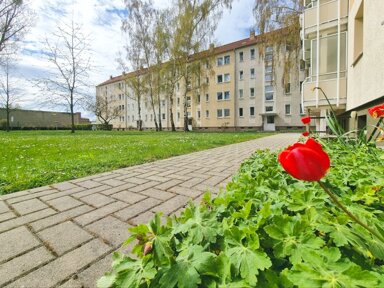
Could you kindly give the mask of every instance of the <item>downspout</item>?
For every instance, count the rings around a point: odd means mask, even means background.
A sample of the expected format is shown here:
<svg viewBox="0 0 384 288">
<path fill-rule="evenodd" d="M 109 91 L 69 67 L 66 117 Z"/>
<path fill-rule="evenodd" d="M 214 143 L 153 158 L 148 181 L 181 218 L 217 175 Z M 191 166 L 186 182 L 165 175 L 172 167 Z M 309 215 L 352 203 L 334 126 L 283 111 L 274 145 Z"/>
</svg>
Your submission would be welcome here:
<svg viewBox="0 0 384 288">
<path fill-rule="evenodd" d="M 238 123 L 238 116 L 237 118 L 238 112 L 237 114 L 238 108 L 238 102 L 237 104 L 238 99 L 237 90 L 238 92 L 237 85 L 237 52 L 236 54 L 237 49 L 235 47 L 234 52 L 234 127 L 235 131 L 237 131 Z"/>
<path fill-rule="evenodd" d="M 340 25 L 341 9 L 341 0 L 339 0 L 338 3 L 338 17 L 337 22 L 338 20 L 337 27 L 337 39 L 338 37 L 337 42 L 337 84 L 336 82 L 337 87 L 336 96 L 337 94 L 336 106 L 339 107 L 340 97 L 340 64 L 341 58 L 340 60 L 341 54 L 341 31 Z"/>
<path fill-rule="evenodd" d="M 320 15 L 320 1 L 317 1 L 317 34 L 316 39 L 317 37 L 317 42 L 316 61 L 316 87 L 319 87 L 319 67 L 320 63 L 319 59 L 320 55 Z M 318 107 L 319 101 L 319 89 L 316 89 L 316 107 Z"/>
</svg>

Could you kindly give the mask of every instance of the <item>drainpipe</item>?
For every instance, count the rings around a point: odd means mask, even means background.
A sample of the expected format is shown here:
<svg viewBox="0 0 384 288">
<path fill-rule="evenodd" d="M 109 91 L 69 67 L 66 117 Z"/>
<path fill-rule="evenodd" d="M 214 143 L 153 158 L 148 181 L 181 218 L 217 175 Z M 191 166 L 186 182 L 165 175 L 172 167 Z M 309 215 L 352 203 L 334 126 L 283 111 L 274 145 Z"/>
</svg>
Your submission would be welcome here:
<svg viewBox="0 0 384 288">
<path fill-rule="evenodd" d="M 317 41 L 317 45 L 316 58 L 317 56 L 316 63 L 316 87 L 319 87 L 319 66 L 320 62 L 319 59 L 320 55 L 319 51 L 320 45 L 320 4 L 319 2 L 321 1 L 317 1 Z M 316 89 L 316 107 L 318 107 L 319 101 L 319 89 Z"/>
<path fill-rule="evenodd" d="M 238 102 L 237 104 L 238 99 L 237 90 L 238 92 L 237 85 L 237 52 L 236 54 L 237 49 L 234 49 L 234 114 L 234 128 L 236 132 L 238 125 L 237 109 L 238 111 Z"/>
<path fill-rule="evenodd" d="M 337 39 L 337 81 L 336 86 L 337 84 L 337 89 L 336 93 L 337 97 L 336 106 L 339 107 L 340 89 L 340 62 L 341 52 L 340 54 L 341 45 L 340 41 L 341 41 L 341 33 L 340 29 L 341 29 L 340 25 L 341 9 L 341 0 L 339 0 L 338 3 L 338 17 L 337 22 L 338 20 L 337 27 L 337 32 L 338 30 Z"/>
</svg>

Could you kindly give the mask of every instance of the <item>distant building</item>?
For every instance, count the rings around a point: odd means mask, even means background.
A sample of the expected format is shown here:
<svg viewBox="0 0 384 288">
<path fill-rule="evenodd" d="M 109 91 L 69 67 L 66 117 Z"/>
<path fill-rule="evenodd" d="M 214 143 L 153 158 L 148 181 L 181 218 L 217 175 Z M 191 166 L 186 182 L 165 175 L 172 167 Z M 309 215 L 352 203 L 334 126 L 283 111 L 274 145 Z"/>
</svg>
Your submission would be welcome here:
<svg viewBox="0 0 384 288">
<path fill-rule="evenodd" d="M 71 126 L 71 114 L 66 112 L 37 111 L 33 110 L 29 110 L 13 109 L 10 114 L 10 127 L 13 128 L 63 128 Z M 74 113 L 74 121 L 76 125 L 81 124 L 91 124 L 90 120 L 86 118 L 82 118 L 80 112 Z M 0 123 L 6 120 L 6 110 L 0 107 Z"/>
<path fill-rule="evenodd" d="M 290 80 L 284 87 L 276 83 L 276 78 L 281 79 L 283 74 L 283 66 L 278 64 L 274 74 L 272 70 L 272 63 L 277 54 L 285 55 L 286 51 L 284 46 L 281 50 L 267 46 L 264 57 L 259 57 L 260 38 L 253 33 L 248 38 L 214 48 L 214 62 L 211 68 L 206 70 L 199 80 L 207 86 L 200 89 L 197 96 L 188 91 L 186 99 L 188 110 L 189 128 L 194 130 L 205 129 L 213 130 L 225 128 L 234 129 L 249 129 L 269 131 L 282 130 L 302 127 L 300 100 L 300 80 L 304 75 L 295 76 L 295 71 L 291 71 Z M 103 97 L 119 108 L 121 115 L 111 121 L 114 129 L 126 129 L 132 127 L 136 128 L 139 117 L 137 110 L 138 104 L 133 95 L 132 89 L 126 85 L 126 79 L 136 76 L 136 72 L 129 72 L 109 79 L 96 87 L 96 96 Z M 175 88 L 173 105 L 172 109 L 176 128 L 182 130 L 184 121 L 184 113 L 183 80 L 179 80 Z M 146 97 L 142 97 L 141 112 L 144 130 L 154 128 L 154 116 L 158 119 L 159 115 L 154 115 Z M 168 95 L 162 94 L 160 103 L 161 107 L 163 129 L 170 129 L 170 103 Z M 201 66 L 203 70 L 208 67 Z"/>
</svg>

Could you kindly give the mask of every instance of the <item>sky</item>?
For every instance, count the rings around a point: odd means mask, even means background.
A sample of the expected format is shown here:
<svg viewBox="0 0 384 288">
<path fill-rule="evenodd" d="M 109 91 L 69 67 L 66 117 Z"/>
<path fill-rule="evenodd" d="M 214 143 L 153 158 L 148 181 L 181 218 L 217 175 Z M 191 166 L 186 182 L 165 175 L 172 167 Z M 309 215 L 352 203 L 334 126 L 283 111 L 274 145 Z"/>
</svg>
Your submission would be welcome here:
<svg viewBox="0 0 384 288">
<path fill-rule="evenodd" d="M 42 94 L 35 84 L 37 80 L 45 77 L 55 71 L 46 60 L 44 46 L 45 39 L 49 39 L 56 28 L 61 23 L 68 23 L 72 18 L 81 25 L 84 33 L 89 36 L 92 52 L 92 64 L 94 68 L 89 74 L 90 94 L 95 94 L 95 86 L 109 79 L 110 75 L 117 76 L 123 73 L 116 60 L 119 52 L 123 50 L 125 38 L 121 31 L 121 16 L 124 16 L 124 7 L 123 0 L 30 0 L 30 4 L 36 15 L 36 21 L 25 36 L 19 51 L 15 68 L 11 73 L 16 85 L 23 90 L 22 96 L 18 99 L 17 103 L 23 109 L 42 110 L 67 111 L 67 108 L 52 104 L 48 106 Z M 215 33 L 215 44 L 222 45 L 248 37 L 254 23 L 252 12 L 252 7 L 254 0 L 233 0 L 232 9 L 224 11 Z M 154 0 L 154 5 L 159 8 L 169 7 L 171 1 L 161 0 Z M 77 111 L 81 112 L 86 117 L 94 119 L 92 113 L 81 107 L 77 107 Z"/>
</svg>

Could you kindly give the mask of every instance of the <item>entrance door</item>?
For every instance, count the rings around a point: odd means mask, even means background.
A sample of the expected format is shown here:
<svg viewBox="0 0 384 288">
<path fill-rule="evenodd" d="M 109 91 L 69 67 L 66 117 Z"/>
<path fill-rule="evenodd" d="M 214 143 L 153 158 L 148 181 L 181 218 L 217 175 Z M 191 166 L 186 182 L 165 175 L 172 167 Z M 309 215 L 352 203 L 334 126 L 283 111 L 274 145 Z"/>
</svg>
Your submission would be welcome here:
<svg viewBox="0 0 384 288">
<path fill-rule="evenodd" d="M 275 116 L 266 116 L 266 119 L 264 119 L 264 131 L 275 131 Z"/>
</svg>

